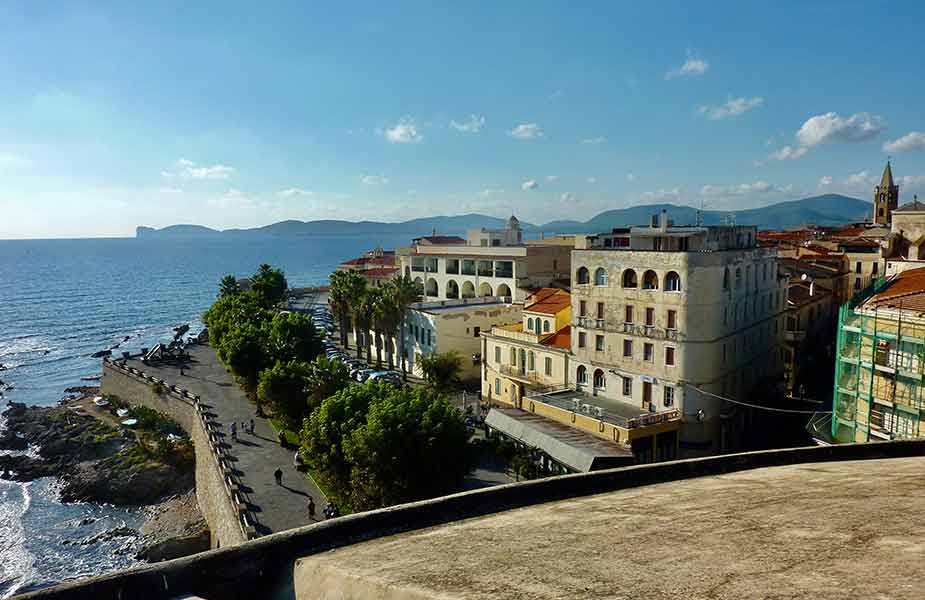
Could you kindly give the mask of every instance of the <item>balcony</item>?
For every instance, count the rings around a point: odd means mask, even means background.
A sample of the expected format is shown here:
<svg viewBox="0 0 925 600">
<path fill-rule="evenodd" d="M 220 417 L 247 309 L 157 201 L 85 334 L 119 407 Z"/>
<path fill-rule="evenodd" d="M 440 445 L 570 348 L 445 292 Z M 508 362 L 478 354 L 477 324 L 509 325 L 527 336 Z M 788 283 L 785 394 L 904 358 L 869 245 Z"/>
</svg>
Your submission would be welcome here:
<svg viewBox="0 0 925 600">
<path fill-rule="evenodd" d="M 586 316 L 581 316 L 576 319 L 578 326 L 590 329 L 606 329 L 606 320 L 602 318 L 597 318 Z"/>
</svg>

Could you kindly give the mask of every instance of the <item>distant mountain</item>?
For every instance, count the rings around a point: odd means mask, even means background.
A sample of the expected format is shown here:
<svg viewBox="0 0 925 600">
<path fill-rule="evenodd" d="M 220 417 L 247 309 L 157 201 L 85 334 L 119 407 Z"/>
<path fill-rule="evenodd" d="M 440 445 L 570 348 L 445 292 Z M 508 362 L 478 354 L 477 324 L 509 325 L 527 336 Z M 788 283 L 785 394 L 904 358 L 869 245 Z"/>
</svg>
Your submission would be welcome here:
<svg viewBox="0 0 925 600">
<path fill-rule="evenodd" d="M 397 223 L 366 221 L 354 222 L 338 220 L 301 221 L 289 220 L 253 229 L 233 229 L 220 231 L 197 225 L 176 225 L 158 229 L 138 227 L 135 234 L 140 238 L 182 238 L 212 236 L 282 236 L 286 237 L 329 234 L 408 233 L 410 237 L 430 234 L 433 230 L 445 234 L 460 234 L 472 228 L 504 228 L 508 220 L 479 214 L 425 217 Z M 762 229 L 789 229 L 806 224 L 835 225 L 860 221 L 871 214 L 871 202 L 835 194 L 827 194 L 758 208 L 735 211 L 705 211 L 702 218 L 705 224 L 720 224 L 734 217 L 736 224 L 757 226 Z M 697 211 L 694 207 L 669 204 L 651 204 L 611 210 L 599 214 L 587 221 L 561 220 L 539 225 L 521 222 L 522 229 L 529 233 L 596 233 L 608 231 L 613 228 L 647 224 L 652 216 L 665 210 L 676 225 L 693 224 L 697 222 Z"/>
</svg>

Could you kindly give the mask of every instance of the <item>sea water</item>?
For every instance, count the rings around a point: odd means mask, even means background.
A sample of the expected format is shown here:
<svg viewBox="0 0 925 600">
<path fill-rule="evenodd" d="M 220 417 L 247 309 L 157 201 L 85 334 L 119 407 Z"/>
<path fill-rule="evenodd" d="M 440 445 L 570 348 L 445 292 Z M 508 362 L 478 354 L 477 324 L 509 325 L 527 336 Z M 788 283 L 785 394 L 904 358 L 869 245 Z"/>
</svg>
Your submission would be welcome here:
<svg viewBox="0 0 925 600">
<path fill-rule="evenodd" d="M 94 352 L 120 345 L 113 353 L 138 350 L 172 338 L 172 328 L 188 322 L 197 332 L 203 311 L 214 301 L 222 275 L 249 276 L 264 262 L 284 269 L 291 286 L 323 285 L 337 264 L 376 246 L 391 248 L 409 243 L 408 235 L 376 234 L 277 238 L 218 238 L 175 240 L 116 239 L 0 241 L 0 364 L 0 379 L 13 388 L 4 392 L 6 399 L 29 404 L 55 405 L 67 387 L 96 384 L 80 379 L 100 374 L 100 359 L 90 358 Z M 0 598 L 67 579 L 108 572 L 134 565 L 135 538 L 121 537 L 80 546 L 99 533 L 123 526 L 136 529 L 144 520 L 137 510 L 84 504 L 63 504 L 57 501 L 57 480 L 50 478 L 23 484 L 0 479 Z"/>
</svg>

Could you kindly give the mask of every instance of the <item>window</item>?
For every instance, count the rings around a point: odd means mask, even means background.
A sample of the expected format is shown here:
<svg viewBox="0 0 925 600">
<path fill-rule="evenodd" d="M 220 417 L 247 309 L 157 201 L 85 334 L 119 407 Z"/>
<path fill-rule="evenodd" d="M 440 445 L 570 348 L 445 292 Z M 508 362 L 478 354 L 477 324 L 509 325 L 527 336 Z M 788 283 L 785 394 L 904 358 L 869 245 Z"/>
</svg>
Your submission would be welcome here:
<svg viewBox="0 0 925 600">
<path fill-rule="evenodd" d="M 729 272 L 728 268 L 724 268 L 723 281 L 723 290 L 728 290 L 729 288 Z"/>
<path fill-rule="evenodd" d="M 495 361 L 498 365 L 499 364 L 501 363 L 501 347 L 496 345 L 495 350 Z"/>
<path fill-rule="evenodd" d="M 576 372 L 576 382 L 580 385 L 587 384 L 587 371 L 585 366 L 579 365 Z"/>
<path fill-rule="evenodd" d="M 583 317 L 587 315 L 586 308 L 586 301 L 584 300 L 580 300 L 579 305 L 579 316 Z"/>
<path fill-rule="evenodd" d="M 603 286 L 607 285 L 608 281 L 607 271 L 602 267 L 600 267 L 595 270 L 594 277 L 594 284 L 597 286 Z"/>
<path fill-rule="evenodd" d="M 599 319 L 603 319 L 604 317 L 604 303 L 602 302 L 598 302 L 596 306 L 596 318 Z"/>
<path fill-rule="evenodd" d="M 579 284 L 589 284 L 589 270 L 585 267 L 580 267 L 576 273 L 576 282 Z"/>
<path fill-rule="evenodd" d="M 532 317 L 527 319 L 527 327 L 528 331 L 534 331 L 534 326 L 533 319 Z"/>
<path fill-rule="evenodd" d="M 737 267 L 735 271 L 735 288 L 738 289 L 741 287 L 741 268 Z"/>
<path fill-rule="evenodd" d="M 645 312 L 645 326 L 654 326 L 654 315 L 655 309 L 651 307 L 646 307 Z"/>
<path fill-rule="evenodd" d="M 652 362 L 654 359 L 654 345 L 650 343 L 644 343 L 644 349 L 643 358 L 645 361 Z"/>
<path fill-rule="evenodd" d="M 633 324 L 633 305 L 625 305 L 625 318 L 624 322 L 629 324 Z"/>
<path fill-rule="evenodd" d="M 665 347 L 665 362 L 666 366 L 675 366 L 675 348 L 671 347 Z"/>
<path fill-rule="evenodd" d="M 632 358 L 633 354 L 633 344 L 632 340 L 623 340 L 623 358 Z"/>
<path fill-rule="evenodd" d="M 667 310 L 667 329 L 672 330 L 677 330 L 677 321 L 676 310 Z"/>
<path fill-rule="evenodd" d="M 861 261 L 857 261 L 856 263 L 855 272 L 857 274 L 861 274 L 862 272 L 862 265 Z"/>
<path fill-rule="evenodd" d="M 528 352 L 528 360 L 527 368 L 530 372 L 535 370 L 535 356 L 533 351 Z"/>
<path fill-rule="evenodd" d="M 545 375 L 550 376 L 552 375 L 552 359 L 549 357 L 545 357 L 544 360 L 544 371 Z"/>
<path fill-rule="evenodd" d="M 502 392 L 501 391 L 501 382 L 500 378 L 496 378 L 495 381 L 495 395 L 500 397 Z"/>
<path fill-rule="evenodd" d="M 854 287 L 855 290 L 860 290 L 861 288 L 861 279 L 859 278 L 855 278 Z"/>
<path fill-rule="evenodd" d="M 480 327 L 474 327 L 473 330 L 473 337 L 477 337 L 476 338 L 480 336 Z"/>
<path fill-rule="evenodd" d="M 655 272 L 651 270 L 647 270 L 644 274 L 643 279 L 643 289 L 648 290 L 658 290 L 658 278 Z"/>
<path fill-rule="evenodd" d="M 671 270 L 665 277 L 665 291 L 681 291 L 681 282 L 679 274 Z"/>
<path fill-rule="evenodd" d="M 517 363 L 516 358 L 517 354 L 516 353 L 516 349 L 511 347 L 510 352 L 510 365 L 515 367 Z"/>
<path fill-rule="evenodd" d="M 593 385 L 594 389 L 599 390 L 606 389 L 606 377 L 604 372 L 601 368 L 594 371 L 593 381 Z"/>
<path fill-rule="evenodd" d="M 632 378 L 623 376 L 622 378 L 622 392 L 624 396 L 631 397 L 632 395 Z"/>
<path fill-rule="evenodd" d="M 604 335 L 595 335 L 595 347 L 596 351 L 600 352 L 604 351 Z"/>
<path fill-rule="evenodd" d="M 432 338 L 431 336 L 432 330 L 428 329 L 426 333 L 427 333 L 427 345 L 430 346 L 432 345 Z"/>
<path fill-rule="evenodd" d="M 879 268 L 879 263 L 875 262 L 872 265 L 872 275 L 876 276 L 878 273 Z"/>
<path fill-rule="evenodd" d="M 583 349 L 586 345 L 586 333 L 584 332 L 579 332 L 578 337 L 578 347 Z"/>
<path fill-rule="evenodd" d="M 631 269 L 627 269 L 623 274 L 622 281 L 622 287 L 627 288 L 638 288 L 637 277 L 635 271 Z"/>
<path fill-rule="evenodd" d="M 665 408 L 670 407 L 674 405 L 674 394 L 675 390 L 673 386 L 664 386 L 663 404 Z"/>
<path fill-rule="evenodd" d="M 543 332 L 546 333 L 550 332 L 550 321 L 544 319 L 543 324 Z"/>
</svg>

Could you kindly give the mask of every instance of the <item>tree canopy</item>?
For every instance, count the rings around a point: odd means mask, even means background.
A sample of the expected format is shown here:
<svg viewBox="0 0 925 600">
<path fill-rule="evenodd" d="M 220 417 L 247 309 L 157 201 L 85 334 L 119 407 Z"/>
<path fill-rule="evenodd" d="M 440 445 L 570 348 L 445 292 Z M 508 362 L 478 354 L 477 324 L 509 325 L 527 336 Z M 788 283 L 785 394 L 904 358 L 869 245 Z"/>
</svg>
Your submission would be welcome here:
<svg viewBox="0 0 925 600">
<path fill-rule="evenodd" d="M 438 392 L 447 392 L 457 383 L 462 364 L 460 356 L 455 352 L 447 352 L 420 356 L 419 364 L 425 380 L 430 388 Z"/>
<path fill-rule="evenodd" d="M 288 362 L 276 362 L 274 366 L 261 372 L 257 389 L 257 395 L 261 403 L 272 408 L 273 412 L 288 424 L 297 426 L 305 415 L 308 409 L 306 389 L 309 378 L 310 368 L 307 363 L 294 361 Z"/>
<path fill-rule="evenodd" d="M 293 361 L 308 362 L 314 359 L 322 350 L 321 337 L 316 329 L 310 316 L 298 313 L 277 313 L 270 321 L 265 324 L 269 358 L 273 361 Z"/>
<path fill-rule="evenodd" d="M 284 273 L 279 269 L 273 268 L 267 264 L 261 264 L 257 272 L 252 278 L 252 290 L 264 298 L 268 306 L 274 306 L 284 299 L 288 286 Z"/>
</svg>

